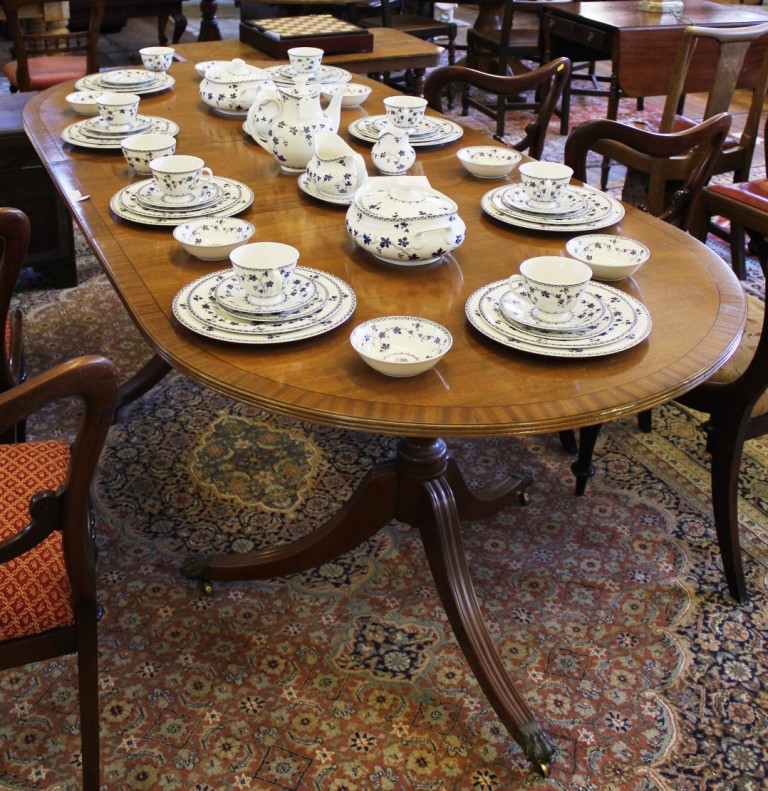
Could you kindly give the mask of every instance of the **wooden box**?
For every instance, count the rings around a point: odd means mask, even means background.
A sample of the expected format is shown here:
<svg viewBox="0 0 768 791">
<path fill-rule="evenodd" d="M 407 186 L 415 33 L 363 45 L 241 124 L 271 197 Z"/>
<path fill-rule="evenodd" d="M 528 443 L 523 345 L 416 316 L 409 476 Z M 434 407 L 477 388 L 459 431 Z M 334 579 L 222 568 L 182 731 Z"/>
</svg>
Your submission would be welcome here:
<svg viewBox="0 0 768 791">
<path fill-rule="evenodd" d="M 373 48 L 373 35 L 366 29 L 327 14 L 321 15 L 295 16 L 266 19 L 245 20 L 240 22 L 240 41 L 278 59 L 287 59 L 287 49 L 298 46 L 306 46 L 322 48 L 326 54 L 339 54 L 357 52 L 371 52 Z"/>
</svg>

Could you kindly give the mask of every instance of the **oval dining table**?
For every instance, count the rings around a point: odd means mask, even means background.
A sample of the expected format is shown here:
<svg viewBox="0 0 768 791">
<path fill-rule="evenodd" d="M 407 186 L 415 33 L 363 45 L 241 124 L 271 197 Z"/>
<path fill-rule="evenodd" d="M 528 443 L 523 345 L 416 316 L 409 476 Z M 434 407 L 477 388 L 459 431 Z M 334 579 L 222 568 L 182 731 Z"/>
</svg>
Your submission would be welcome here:
<svg viewBox="0 0 768 791">
<path fill-rule="evenodd" d="M 59 85 L 36 96 L 23 112 L 26 130 L 130 316 L 156 354 L 145 373 L 131 384 L 149 384 L 170 367 L 213 390 L 252 405 L 299 420 L 400 437 L 396 457 L 372 468 L 348 502 L 325 524 L 290 543 L 248 554 L 216 554 L 186 559 L 183 574 L 204 581 L 261 579 L 291 574 L 326 563 L 363 542 L 393 519 L 419 530 L 437 590 L 464 655 L 495 711 L 536 769 L 547 775 L 554 752 L 552 743 L 511 679 L 482 617 L 462 545 L 461 520 L 481 520 L 522 498 L 532 480 L 513 476 L 489 491 L 471 491 L 447 450 L 444 439 L 498 437 L 551 432 L 595 425 L 663 404 L 705 380 L 728 359 L 738 344 L 745 323 L 745 298 L 736 277 L 716 253 L 679 230 L 629 206 L 622 221 L 604 230 L 638 239 L 650 248 L 651 257 L 633 278 L 614 285 L 645 303 L 654 321 L 649 337 L 633 348 L 606 357 L 555 358 L 520 352 L 495 342 L 474 329 L 465 316 L 465 301 L 478 288 L 516 273 L 522 260 L 538 254 L 563 254 L 567 235 L 520 229 L 489 218 L 480 207 L 482 194 L 501 183 L 470 177 L 455 156 L 460 146 L 493 142 L 468 128 L 461 139 L 445 145 L 420 148 L 410 174 L 427 176 L 432 186 L 454 199 L 468 230 L 464 243 L 437 263 L 420 266 L 387 265 L 356 246 L 345 229 L 345 207 L 317 201 L 298 188 L 296 174 L 282 173 L 275 159 L 243 133 L 243 119 L 219 116 L 200 100 L 194 62 L 216 57 L 205 43 L 179 47 L 188 61 L 173 64 L 174 89 L 142 98 L 139 112 L 171 119 L 180 124 L 177 152 L 201 156 L 216 175 L 239 179 L 254 188 L 254 203 L 241 215 L 256 225 L 255 239 L 288 242 L 300 250 L 299 264 L 326 271 L 351 284 L 358 302 L 348 323 L 315 338 L 283 345 L 246 345 L 216 341 L 186 329 L 173 317 L 172 302 L 180 288 L 228 264 L 195 260 L 172 238 L 171 228 L 133 224 L 110 213 L 110 197 L 136 179 L 120 152 L 78 148 L 62 141 L 61 130 L 78 119 L 64 100 L 72 84 Z M 410 315 L 428 318 L 446 326 L 454 338 L 451 350 L 432 370 L 410 379 L 388 378 L 368 367 L 350 346 L 349 333 L 356 324 L 381 315 Z M 361 116 L 383 114 L 382 99 L 395 91 L 372 81 L 373 93 L 361 108 L 342 110 L 340 134 L 364 155 L 371 175 L 370 146 L 349 135 L 348 124 Z"/>
</svg>

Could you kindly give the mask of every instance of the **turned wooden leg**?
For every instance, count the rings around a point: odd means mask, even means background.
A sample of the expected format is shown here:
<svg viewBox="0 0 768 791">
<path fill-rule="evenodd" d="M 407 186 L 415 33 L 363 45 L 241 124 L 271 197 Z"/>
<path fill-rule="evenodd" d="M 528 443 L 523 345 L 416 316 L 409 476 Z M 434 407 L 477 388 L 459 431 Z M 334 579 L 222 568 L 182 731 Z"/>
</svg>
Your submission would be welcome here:
<svg viewBox="0 0 768 791">
<path fill-rule="evenodd" d="M 602 425 L 582 427 L 579 432 L 578 455 L 576 461 L 572 464 L 571 469 L 576 478 L 576 483 L 575 492 L 576 496 L 580 496 L 584 495 L 588 480 L 594 475 L 595 471 L 592 461 L 596 442 Z"/>
</svg>

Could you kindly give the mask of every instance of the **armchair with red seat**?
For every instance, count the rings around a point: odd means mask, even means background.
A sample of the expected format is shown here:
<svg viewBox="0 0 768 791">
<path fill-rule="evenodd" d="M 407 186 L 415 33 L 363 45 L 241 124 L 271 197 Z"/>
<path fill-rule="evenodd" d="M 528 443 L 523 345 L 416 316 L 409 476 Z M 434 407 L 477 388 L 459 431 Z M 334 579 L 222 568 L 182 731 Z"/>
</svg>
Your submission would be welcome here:
<svg viewBox="0 0 768 791">
<path fill-rule="evenodd" d="M 14 60 L 3 65 L 3 73 L 10 82 L 12 91 L 40 91 L 69 80 L 78 79 L 88 74 L 99 72 L 98 51 L 100 27 L 104 12 L 105 0 L 88 0 L 90 15 L 88 29 L 82 32 L 38 33 L 28 33 L 19 17 L 20 8 L 31 5 L 39 5 L 39 0 L 2 0 L 2 7 L 6 17 L 6 22 L 13 46 Z"/>
<path fill-rule="evenodd" d="M 96 597 L 95 552 L 89 501 L 90 484 L 113 416 L 118 390 L 118 373 L 114 364 L 101 356 L 79 357 L 18 385 L 6 354 L 15 347 L 6 340 L 1 366 L 4 392 L 0 392 L 0 457 L 0 670 L 76 652 L 78 659 L 83 790 L 99 789 L 99 720 L 97 674 L 97 623 L 99 610 Z M 56 400 L 80 397 L 85 405 L 73 445 L 61 441 L 16 441 L 15 428 L 36 412 Z M 16 209 L 0 208 L 0 238 L 3 242 L 3 257 L 0 267 L 0 312 L 7 317 L 11 291 L 24 257 L 29 236 L 29 223 L 26 215 Z"/>
</svg>

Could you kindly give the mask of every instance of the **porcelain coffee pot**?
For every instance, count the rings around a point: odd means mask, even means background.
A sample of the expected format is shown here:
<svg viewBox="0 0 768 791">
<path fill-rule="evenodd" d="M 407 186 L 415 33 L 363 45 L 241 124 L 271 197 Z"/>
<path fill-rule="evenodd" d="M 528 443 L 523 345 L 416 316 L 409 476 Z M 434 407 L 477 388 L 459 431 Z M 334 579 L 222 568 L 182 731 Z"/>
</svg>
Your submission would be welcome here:
<svg viewBox="0 0 768 791">
<path fill-rule="evenodd" d="M 314 135 L 321 131 L 337 132 L 339 126 L 341 101 L 344 95 L 340 92 L 334 95 L 325 111 L 321 107 L 320 100 L 321 86 L 308 84 L 297 79 L 293 84 L 277 86 L 277 112 L 270 120 L 267 133 L 269 145 L 273 154 L 284 171 L 293 172 L 303 172 L 314 153 Z"/>
<path fill-rule="evenodd" d="M 336 133 L 324 130 L 316 133 L 314 141 L 314 153 L 306 168 L 307 178 L 319 195 L 332 199 L 351 199 L 357 189 L 364 184 L 368 177 L 364 157 L 356 152 Z"/>
</svg>

